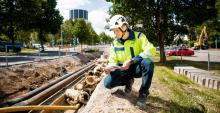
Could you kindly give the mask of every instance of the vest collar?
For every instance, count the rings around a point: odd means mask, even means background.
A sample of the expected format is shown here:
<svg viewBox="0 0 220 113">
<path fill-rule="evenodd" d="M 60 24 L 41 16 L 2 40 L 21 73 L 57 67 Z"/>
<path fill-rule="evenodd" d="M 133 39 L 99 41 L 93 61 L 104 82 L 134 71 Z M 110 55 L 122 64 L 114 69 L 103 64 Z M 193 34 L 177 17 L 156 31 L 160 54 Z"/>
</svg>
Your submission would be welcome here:
<svg viewBox="0 0 220 113">
<path fill-rule="evenodd" d="M 127 40 L 131 40 L 135 39 L 135 35 L 133 30 L 129 29 L 128 28 L 129 36 L 126 40 L 121 39 L 117 39 L 118 42 L 122 44 L 125 44 L 123 43 Z"/>
</svg>

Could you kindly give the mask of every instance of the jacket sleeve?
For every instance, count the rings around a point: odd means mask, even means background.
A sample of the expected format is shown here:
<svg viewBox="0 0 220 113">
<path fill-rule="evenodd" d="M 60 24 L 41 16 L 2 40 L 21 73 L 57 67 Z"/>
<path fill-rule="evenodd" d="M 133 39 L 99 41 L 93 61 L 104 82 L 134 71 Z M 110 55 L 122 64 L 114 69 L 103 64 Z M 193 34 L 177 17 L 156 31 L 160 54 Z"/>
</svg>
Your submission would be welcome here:
<svg viewBox="0 0 220 113">
<path fill-rule="evenodd" d="M 117 64 L 117 59 L 116 52 L 115 54 L 113 43 L 110 48 L 110 51 L 108 61 L 109 61 L 108 65 L 111 66 L 116 66 Z"/>
<path fill-rule="evenodd" d="M 139 38 L 139 43 L 141 46 L 142 51 L 139 55 L 134 58 L 134 59 L 137 63 L 141 58 L 148 58 L 153 59 L 153 58 L 156 54 L 156 50 L 152 43 L 151 44 L 143 33 L 142 33 L 140 37 Z"/>
</svg>

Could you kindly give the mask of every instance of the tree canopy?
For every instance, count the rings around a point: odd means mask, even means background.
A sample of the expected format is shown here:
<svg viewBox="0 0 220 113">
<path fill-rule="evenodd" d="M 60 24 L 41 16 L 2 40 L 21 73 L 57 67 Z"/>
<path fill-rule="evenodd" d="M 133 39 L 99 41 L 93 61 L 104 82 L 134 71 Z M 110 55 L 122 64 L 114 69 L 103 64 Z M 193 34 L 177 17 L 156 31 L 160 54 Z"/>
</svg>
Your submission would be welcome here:
<svg viewBox="0 0 220 113">
<path fill-rule="evenodd" d="M 114 39 L 107 35 L 103 32 L 99 34 L 99 37 L 102 44 L 107 44 L 113 41 Z"/>
<path fill-rule="evenodd" d="M 14 37 L 14 32 L 18 30 L 26 30 L 28 29 L 30 24 L 35 20 L 37 12 L 38 12 L 40 8 L 39 5 L 40 0 L 2 0 L 0 2 L 0 34 L 3 34 L 9 37 L 13 44 L 15 40 Z"/>
<path fill-rule="evenodd" d="M 33 25 L 35 29 L 39 32 L 39 40 L 41 45 L 42 51 L 44 51 L 44 47 L 43 45 L 45 41 L 46 43 L 46 39 L 45 35 L 49 33 L 51 33 L 53 34 L 57 33 L 59 29 L 61 24 L 62 24 L 63 18 L 59 13 L 60 12 L 56 9 L 55 8 L 57 4 L 56 0 L 45 0 L 47 1 L 42 1 L 41 4 L 41 9 L 40 13 L 35 17 L 38 18 L 34 21 Z"/>
<path fill-rule="evenodd" d="M 62 22 L 63 18 L 64 17 L 60 16 L 59 12 L 56 8 L 55 10 L 56 4 L 57 6 L 56 0 L 1 0 L 0 3 L 0 20 L 1 18 L 0 25 L 0 35 L 9 37 L 13 44 L 15 40 L 15 37 L 20 37 L 14 35 L 21 35 L 23 32 L 27 32 L 32 31 L 34 30 L 39 32 L 39 41 L 40 39 L 42 45 L 46 40 L 47 39 L 43 36 L 49 33 L 56 33 L 59 29 Z M 21 34 L 17 33 L 20 32 L 21 30 Z"/>
<path fill-rule="evenodd" d="M 75 24 L 72 30 L 72 32 L 75 38 L 78 38 L 80 43 L 82 43 L 80 44 L 86 43 L 86 39 L 89 39 L 89 28 L 88 28 L 86 23 L 84 19 L 78 19 Z"/>
<path fill-rule="evenodd" d="M 174 37 L 174 34 L 180 34 L 189 33 L 189 36 L 195 28 L 195 26 L 200 25 L 205 21 L 212 18 L 216 17 L 216 15 L 215 0 L 189 0 L 191 1 L 183 0 L 169 0 L 165 1 L 159 0 L 128 0 L 130 1 L 124 0 L 112 0 L 113 4 L 113 5 L 108 12 L 112 15 L 117 14 L 121 14 L 127 17 L 129 21 L 129 25 L 133 28 L 132 29 L 141 31 L 145 33 L 148 39 L 156 45 L 159 45 L 160 49 L 160 61 L 165 63 L 166 59 L 164 49 L 164 43 L 170 44 Z M 137 27 L 138 23 L 142 25 L 142 27 Z"/>
</svg>

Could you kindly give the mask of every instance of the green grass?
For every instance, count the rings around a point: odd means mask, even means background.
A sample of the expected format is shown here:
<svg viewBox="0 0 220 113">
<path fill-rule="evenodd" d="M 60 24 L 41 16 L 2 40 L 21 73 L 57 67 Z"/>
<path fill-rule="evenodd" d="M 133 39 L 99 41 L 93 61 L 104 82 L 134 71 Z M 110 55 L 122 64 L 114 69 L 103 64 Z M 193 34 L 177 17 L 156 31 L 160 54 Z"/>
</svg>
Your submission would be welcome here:
<svg viewBox="0 0 220 113">
<path fill-rule="evenodd" d="M 18 53 L 14 52 L 8 52 L 7 55 L 31 55 L 36 53 L 39 51 L 35 51 L 38 49 L 34 49 L 22 48 L 21 52 Z M 0 52 L 0 55 L 6 55 L 6 52 Z"/>
<path fill-rule="evenodd" d="M 209 89 L 192 82 L 192 81 L 185 77 L 185 76 L 177 74 L 173 72 L 173 66 L 178 62 L 174 62 L 173 63 L 172 58 L 168 58 L 168 62 L 167 62 L 165 66 L 158 62 L 159 57 L 156 57 L 155 62 L 154 79 L 153 81 L 159 84 L 163 87 L 162 88 L 154 89 L 152 90 L 160 90 L 159 93 L 153 93 L 151 98 L 152 98 L 158 102 L 162 107 L 161 108 L 161 112 L 168 113 L 166 112 L 177 113 L 207 113 L 205 112 L 212 113 L 219 113 L 220 111 L 220 92 L 219 90 Z M 185 64 L 188 61 L 184 61 Z M 172 62 L 169 61 L 171 59 Z"/>
<path fill-rule="evenodd" d="M 37 52 L 35 51 L 39 49 L 34 49 L 27 48 L 23 48 L 21 52 L 30 53 L 34 53 Z"/>
</svg>

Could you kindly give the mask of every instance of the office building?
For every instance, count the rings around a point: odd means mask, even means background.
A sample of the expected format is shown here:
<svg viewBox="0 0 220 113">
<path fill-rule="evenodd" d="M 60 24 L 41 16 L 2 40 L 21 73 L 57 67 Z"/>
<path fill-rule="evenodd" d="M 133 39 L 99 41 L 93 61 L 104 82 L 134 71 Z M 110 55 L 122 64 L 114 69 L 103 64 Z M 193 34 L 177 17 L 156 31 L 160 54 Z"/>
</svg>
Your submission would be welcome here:
<svg viewBox="0 0 220 113">
<path fill-rule="evenodd" d="M 88 20 L 88 11 L 80 9 L 72 9 L 74 10 L 70 10 L 70 18 L 74 20 L 81 18 L 86 19 L 84 20 Z"/>
</svg>

